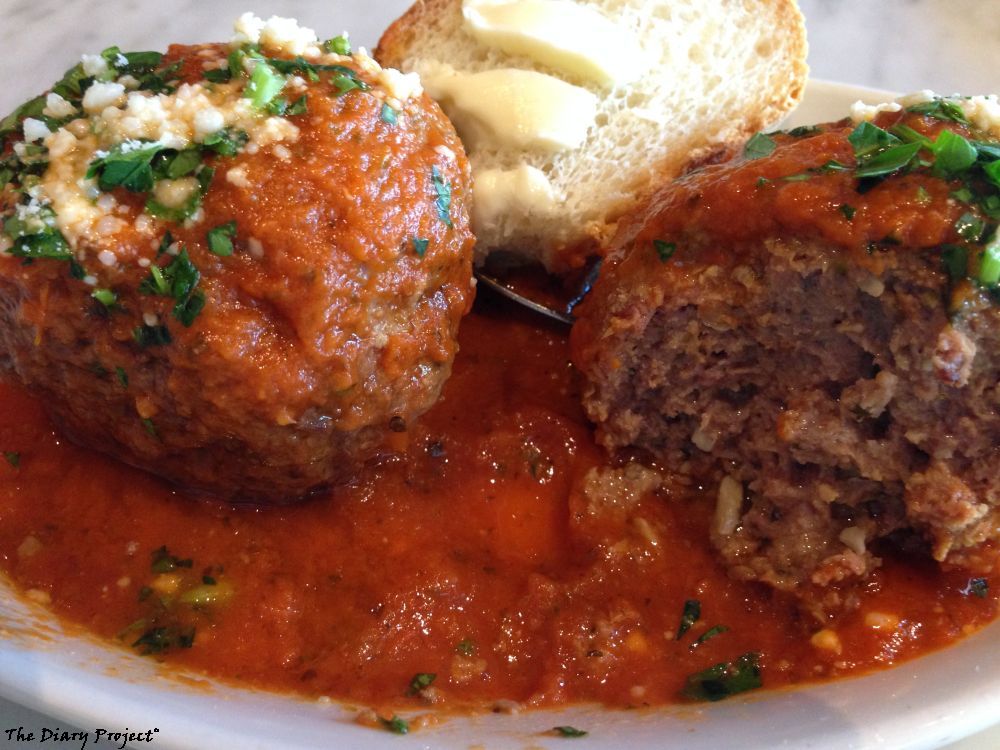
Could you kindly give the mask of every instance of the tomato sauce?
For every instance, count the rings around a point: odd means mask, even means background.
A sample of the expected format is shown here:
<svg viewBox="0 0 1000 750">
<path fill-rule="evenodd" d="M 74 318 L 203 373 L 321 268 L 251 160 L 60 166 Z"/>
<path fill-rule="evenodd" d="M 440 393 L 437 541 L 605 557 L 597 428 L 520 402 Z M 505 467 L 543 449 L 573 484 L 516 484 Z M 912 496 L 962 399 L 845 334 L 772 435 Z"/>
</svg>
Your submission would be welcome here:
<svg viewBox="0 0 1000 750">
<path fill-rule="evenodd" d="M 459 357 L 441 400 L 409 434 L 404 454 L 370 468 L 353 484 L 294 507 L 233 506 L 186 497 L 153 477 L 60 438 L 40 405 L 15 385 L 0 385 L 0 447 L 9 459 L 0 463 L 0 562 L 14 584 L 60 616 L 139 654 L 242 684 L 387 708 L 434 704 L 443 708 L 482 708 L 504 699 L 537 706 L 596 700 L 615 707 L 677 702 L 688 675 L 748 652 L 758 653 L 765 688 L 870 671 L 944 646 L 989 622 L 997 614 L 997 590 L 970 592 L 968 576 L 884 551 L 885 564 L 867 585 L 860 609 L 824 626 L 798 612 L 794 603 L 760 587 L 729 580 L 708 546 L 708 528 L 715 500 L 681 477 L 666 475 L 659 489 L 623 504 L 594 504 L 582 491 L 587 473 L 608 463 L 583 416 L 563 332 L 484 297 L 462 326 Z M 700 601 L 700 619 L 680 638 L 677 629 L 686 600 Z M 813 635 L 823 627 L 835 633 L 840 650 L 817 647 Z M 695 647 L 696 640 L 718 624 L 727 629 Z M 423 689 L 410 688 L 416 675 L 424 676 Z"/>
</svg>

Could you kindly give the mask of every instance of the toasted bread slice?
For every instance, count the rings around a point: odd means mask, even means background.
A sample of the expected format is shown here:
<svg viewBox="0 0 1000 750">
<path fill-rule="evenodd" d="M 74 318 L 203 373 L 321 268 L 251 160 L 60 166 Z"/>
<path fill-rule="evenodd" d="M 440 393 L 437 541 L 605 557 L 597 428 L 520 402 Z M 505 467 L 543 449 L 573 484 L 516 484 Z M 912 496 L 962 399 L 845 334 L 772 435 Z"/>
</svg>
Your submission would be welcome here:
<svg viewBox="0 0 1000 750">
<path fill-rule="evenodd" d="M 690 163 L 739 142 L 780 119 L 800 101 L 807 76 L 804 20 L 794 0 L 578 0 L 606 16 L 638 42 L 649 63 L 644 73 L 630 83 L 603 85 L 481 43 L 465 26 L 462 0 L 418 0 L 381 38 L 374 56 L 384 65 L 421 73 L 444 64 L 467 74 L 507 67 L 546 73 L 589 90 L 599 97 L 597 114 L 580 147 L 551 153 L 522 148 L 473 144 L 469 154 L 475 178 L 525 165 L 539 169 L 551 186 L 550 201 L 532 199 L 538 187 L 525 177 L 508 184 L 508 205 L 498 207 L 494 197 L 473 214 L 479 259 L 500 248 L 541 260 L 551 270 L 567 269 L 598 249 L 613 230 L 617 219 L 635 205 L 650 188 L 676 176 Z M 447 113 L 450 102 L 441 100 Z"/>
</svg>

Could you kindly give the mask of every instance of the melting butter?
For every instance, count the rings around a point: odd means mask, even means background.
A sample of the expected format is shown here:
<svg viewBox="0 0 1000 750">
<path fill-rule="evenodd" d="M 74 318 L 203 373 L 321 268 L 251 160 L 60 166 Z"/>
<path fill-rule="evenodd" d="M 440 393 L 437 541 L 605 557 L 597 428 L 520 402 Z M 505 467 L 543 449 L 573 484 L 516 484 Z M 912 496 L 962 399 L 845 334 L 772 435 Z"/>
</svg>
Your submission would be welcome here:
<svg viewBox="0 0 1000 750">
<path fill-rule="evenodd" d="M 473 148 L 508 147 L 548 152 L 555 152 L 580 147 L 595 119 L 598 101 L 597 97 L 587 90 L 542 73 L 510 68 L 495 69 L 474 73 L 458 72 L 446 65 L 437 64 L 421 69 L 421 79 L 428 94 L 439 101 L 468 147 Z"/>
<path fill-rule="evenodd" d="M 632 82 L 646 72 L 648 65 L 636 38 L 594 8 L 567 0 L 517 0 L 513 2 L 485 2 L 481 0 L 463 0 L 463 13 L 466 29 L 484 45 L 495 47 L 509 54 L 523 55 L 558 71 L 606 86 Z"/>
</svg>

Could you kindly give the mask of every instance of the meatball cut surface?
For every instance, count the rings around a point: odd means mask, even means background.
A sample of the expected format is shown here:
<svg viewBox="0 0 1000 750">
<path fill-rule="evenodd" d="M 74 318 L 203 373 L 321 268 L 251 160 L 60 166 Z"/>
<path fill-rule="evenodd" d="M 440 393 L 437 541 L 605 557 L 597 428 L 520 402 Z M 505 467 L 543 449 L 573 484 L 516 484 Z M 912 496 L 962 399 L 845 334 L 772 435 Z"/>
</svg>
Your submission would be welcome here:
<svg viewBox="0 0 1000 750">
<path fill-rule="evenodd" d="M 68 435 L 187 487 L 232 499 L 286 501 L 351 477 L 436 401 L 455 356 L 457 328 L 472 299 L 471 257 L 474 242 L 468 226 L 469 168 L 452 125 L 412 78 L 382 68 L 365 55 L 350 55 L 345 38 L 319 44 L 314 33 L 280 18 L 265 22 L 245 15 L 232 45 L 173 46 L 165 56 L 107 50 L 72 69 L 48 96 L 30 102 L 5 122 L 3 236 L 0 247 L 0 346 L 12 374 L 43 399 Z"/>
<path fill-rule="evenodd" d="M 646 209 L 621 225 L 603 273 L 584 305 L 572 334 L 573 359 L 587 379 L 585 406 L 607 448 L 640 447 L 672 466 L 711 477 L 719 497 L 712 538 L 731 574 L 795 592 L 820 615 L 852 605 L 851 587 L 880 563 L 871 543 L 883 537 L 923 549 L 938 560 L 984 572 L 996 568 L 1000 528 L 1000 318 L 997 310 L 1000 251 L 996 230 L 1000 200 L 1000 154 L 995 134 L 971 126 L 979 100 L 910 100 L 870 122 L 846 121 L 752 140 L 741 159 L 701 169 L 660 190 Z"/>
</svg>

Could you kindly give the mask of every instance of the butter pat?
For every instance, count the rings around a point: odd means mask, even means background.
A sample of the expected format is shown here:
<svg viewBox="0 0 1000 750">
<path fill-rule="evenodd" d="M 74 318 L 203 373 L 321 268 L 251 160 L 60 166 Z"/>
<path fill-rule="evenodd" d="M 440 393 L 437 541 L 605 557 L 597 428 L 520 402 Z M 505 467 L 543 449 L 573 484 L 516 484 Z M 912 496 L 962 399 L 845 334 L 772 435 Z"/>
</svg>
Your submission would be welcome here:
<svg viewBox="0 0 1000 750">
<path fill-rule="evenodd" d="M 497 48 L 510 54 L 523 55 L 561 72 L 606 86 L 631 82 L 642 75 L 648 68 L 636 39 L 594 8 L 566 0 L 522 0 L 494 3 L 481 0 L 463 0 L 463 14 L 466 28 L 480 43 Z"/>
<path fill-rule="evenodd" d="M 474 232 L 496 232 L 503 221 L 518 223 L 530 217 L 546 216 L 553 213 L 557 206 L 557 196 L 547 176 L 537 168 L 523 164 L 514 169 L 486 169 L 473 172 L 475 198 L 472 215 Z"/>
<path fill-rule="evenodd" d="M 582 144 L 596 116 L 598 98 L 591 92 L 545 74 L 517 69 L 495 69 L 471 74 L 458 72 L 446 65 L 435 65 L 422 71 L 420 77 L 428 94 L 440 102 L 465 142 L 475 148 L 509 147 L 553 152 L 577 148 Z"/>
</svg>

